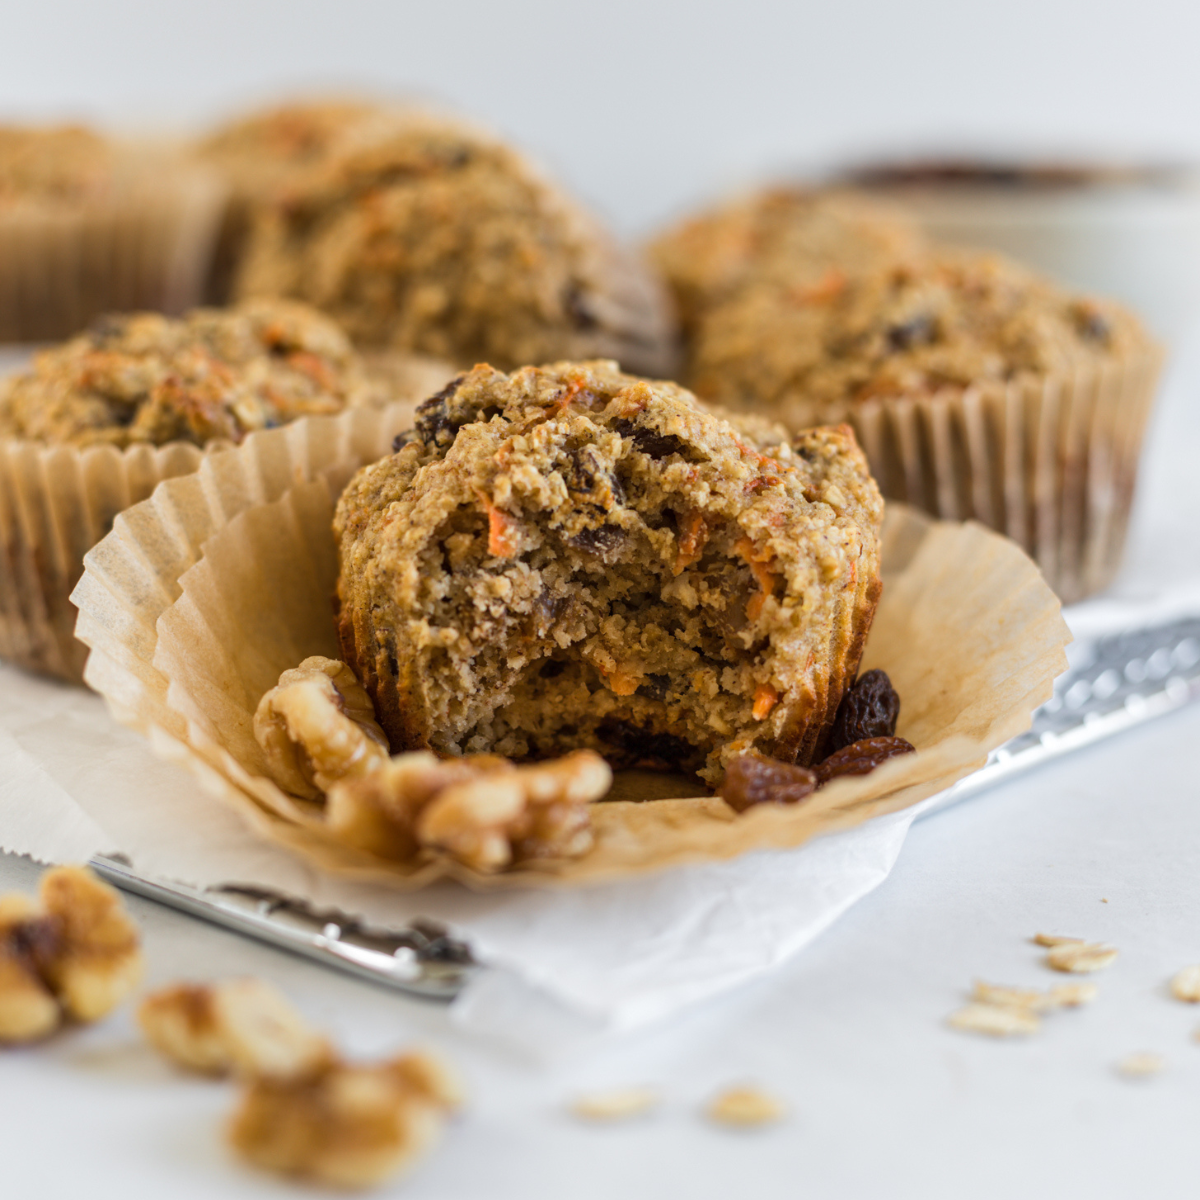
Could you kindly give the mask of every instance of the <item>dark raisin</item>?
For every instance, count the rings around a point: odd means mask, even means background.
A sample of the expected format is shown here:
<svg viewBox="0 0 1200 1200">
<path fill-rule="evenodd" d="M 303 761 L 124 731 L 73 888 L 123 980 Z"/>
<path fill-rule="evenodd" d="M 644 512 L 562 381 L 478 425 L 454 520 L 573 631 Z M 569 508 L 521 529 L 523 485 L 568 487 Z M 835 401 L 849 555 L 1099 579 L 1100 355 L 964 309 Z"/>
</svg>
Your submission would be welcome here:
<svg viewBox="0 0 1200 1200">
<path fill-rule="evenodd" d="M 605 524 L 594 528 L 585 528 L 569 540 L 570 544 L 587 553 L 595 554 L 602 557 L 613 552 L 625 539 L 625 533 L 619 526 Z"/>
<path fill-rule="evenodd" d="M 655 460 L 660 460 L 677 453 L 682 455 L 686 449 L 686 443 L 679 437 L 639 426 L 629 419 L 621 418 L 613 422 L 613 429 L 623 437 L 630 439 L 638 450 Z"/>
<path fill-rule="evenodd" d="M 564 308 L 569 319 L 576 328 L 583 331 L 595 329 L 599 322 L 591 309 L 587 298 L 579 284 L 573 281 L 566 288 L 564 294 Z"/>
<path fill-rule="evenodd" d="M 393 453 L 398 453 L 403 447 L 411 442 L 418 440 L 418 435 L 416 429 L 411 429 L 397 434 L 393 440 L 392 445 Z"/>
<path fill-rule="evenodd" d="M 813 771 L 786 763 L 751 751 L 734 759 L 729 765 L 719 791 L 726 803 L 737 812 L 743 812 L 756 805 L 764 803 L 794 804 L 804 799 L 817 789 L 817 778 Z"/>
<path fill-rule="evenodd" d="M 93 342 L 100 348 L 122 338 L 127 327 L 127 318 L 118 315 L 106 314 L 95 319 L 89 328 L 89 333 Z"/>
<path fill-rule="evenodd" d="M 793 445 L 794 452 L 808 463 L 812 463 L 816 461 L 818 457 L 816 450 L 812 447 L 801 442 L 798 442 Z"/>
<path fill-rule="evenodd" d="M 840 776 L 868 774 L 882 763 L 895 756 L 914 752 L 915 748 L 903 738 L 893 737 L 875 737 L 857 741 L 838 750 L 813 768 L 819 787 Z"/>
<path fill-rule="evenodd" d="M 649 698 L 660 701 L 664 700 L 670 685 L 670 676 L 666 674 L 650 674 L 645 676 L 638 689 Z"/>
<path fill-rule="evenodd" d="M 697 757 L 695 749 L 684 739 L 667 733 L 657 733 L 621 720 L 609 719 L 600 723 L 596 731 L 599 738 L 619 752 L 616 756 L 622 765 L 646 767 L 652 769 L 677 770 Z"/>
<path fill-rule="evenodd" d="M 449 415 L 449 403 L 466 376 L 458 376 L 437 393 L 421 403 L 416 412 L 415 431 L 424 443 L 446 448 L 453 443 L 459 428 L 474 418 L 473 414 L 461 413 L 458 420 Z"/>
<path fill-rule="evenodd" d="M 887 332 L 888 345 L 894 351 L 904 351 L 917 346 L 928 344 L 935 340 L 937 326 L 933 316 L 921 314 L 899 324 L 890 327 Z"/>
<path fill-rule="evenodd" d="M 595 498 L 603 502 L 603 483 L 608 485 L 613 503 L 624 503 L 625 491 L 620 480 L 606 469 L 594 447 L 584 446 L 572 452 L 562 473 L 569 491 L 577 495 L 589 496 L 596 493 L 598 480 L 601 486 L 601 494 Z"/>
<path fill-rule="evenodd" d="M 556 678 L 565 672 L 568 664 L 564 660 L 550 659 L 543 664 L 539 671 L 540 678 L 551 679 Z"/>
<path fill-rule="evenodd" d="M 1112 332 L 1111 325 L 1105 317 L 1094 309 L 1086 308 L 1078 311 L 1076 317 L 1077 328 L 1080 336 L 1083 340 L 1105 345 L 1109 343 Z"/>
<path fill-rule="evenodd" d="M 867 738 L 887 737 L 894 736 L 900 708 L 900 698 L 893 688 L 885 671 L 877 669 L 866 672 L 843 696 L 836 715 L 829 745 L 831 752 Z"/>
</svg>

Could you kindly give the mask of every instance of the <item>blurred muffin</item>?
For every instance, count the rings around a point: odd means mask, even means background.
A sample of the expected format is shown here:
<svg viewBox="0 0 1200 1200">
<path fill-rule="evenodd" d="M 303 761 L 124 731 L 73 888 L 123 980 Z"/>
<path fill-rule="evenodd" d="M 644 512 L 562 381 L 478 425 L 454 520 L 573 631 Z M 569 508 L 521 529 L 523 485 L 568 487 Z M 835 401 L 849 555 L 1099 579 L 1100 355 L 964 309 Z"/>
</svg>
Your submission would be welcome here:
<svg viewBox="0 0 1200 1200">
<path fill-rule="evenodd" d="M 685 333 L 691 336 L 708 309 L 748 283 L 771 278 L 790 287 L 811 287 L 835 273 L 851 274 L 913 254 L 924 245 L 915 225 L 892 209 L 849 192 L 826 192 L 794 188 L 771 188 L 685 221 L 650 244 L 650 255 L 662 271 L 674 295 Z"/>
<path fill-rule="evenodd" d="M 212 173 L 168 149 L 117 143 L 81 126 L 40 127 L 4 126 L 0 128 L 0 341 L 39 341 L 70 335 L 104 311 L 139 308 L 176 312 L 198 300 L 221 213 L 224 192 Z"/>
<path fill-rule="evenodd" d="M 1161 356 L 1137 318 L 1114 303 L 1072 295 L 1007 260 L 991 255 L 930 251 L 853 273 L 833 267 L 814 283 L 795 285 L 779 277 L 755 279 L 710 307 L 695 326 L 690 381 L 700 395 L 730 407 L 759 411 L 794 427 L 845 420 L 854 426 L 885 494 L 948 518 L 974 517 L 1012 536 L 1032 554 L 1064 600 L 1076 600 L 1108 583 L 1119 565 L 1142 439 Z"/>
<path fill-rule="evenodd" d="M 251 433 L 310 416 L 336 414 L 347 408 L 397 400 L 395 376 L 369 369 L 333 322 L 303 305 L 259 300 L 232 310 L 197 309 L 182 320 L 146 313 L 102 318 L 90 331 L 37 356 L 30 370 L 0 382 L 0 657 L 68 679 L 79 679 L 86 651 L 73 637 L 75 611 L 68 598 L 82 571 L 82 557 L 110 528 L 117 514 L 149 495 L 160 480 L 195 470 L 206 449 L 240 442 Z M 450 370 L 426 362 L 409 364 L 407 379 L 420 390 L 411 400 L 442 386 Z"/>
<path fill-rule="evenodd" d="M 256 214 L 237 288 L 238 296 L 292 296 L 314 304 L 335 317 L 359 345 L 391 347 L 434 355 L 467 366 L 483 360 L 504 368 L 565 358 L 612 357 L 640 373 L 663 374 L 672 368 L 672 329 L 666 299 L 648 268 L 616 244 L 596 222 L 504 143 L 458 122 L 412 114 L 386 133 L 340 153 L 289 188 L 284 199 Z"/>
<path fill-rule="evenodd" d="M 208 298 L 215 302 L 227 301 L 242 253 L 254 210 L 305 175 L 329 161 L 341 147 L 396 119 L 398 108 L 362 99 L 327 97 L 281 103 L 237 117 L 206 135 L 196 146 L 198 158 L 220 174 L 230 189 L 230 198 L 208 282 Z"/>
<path fill-rule="evenodd" d="M 340 548 L 339 633 L 343 656 L 371 694 L 393 749 L 545 758 L 588 747 L 618 765 L 696 772 L 716 784 L 730 760 L 750 749 L 806 765 L 822 755 L 843 691 L 852 684 L 879 596 L 880 495 L 849 428 L 814 429 L 763 452 L 679 387 L 621 375 L 611 362 L 529 367 L 509 375 L 481 365 L 418 408 L 415 430 L 397 453 L 361 470 L 340 498 L 334 525 Z"/>
</svg>

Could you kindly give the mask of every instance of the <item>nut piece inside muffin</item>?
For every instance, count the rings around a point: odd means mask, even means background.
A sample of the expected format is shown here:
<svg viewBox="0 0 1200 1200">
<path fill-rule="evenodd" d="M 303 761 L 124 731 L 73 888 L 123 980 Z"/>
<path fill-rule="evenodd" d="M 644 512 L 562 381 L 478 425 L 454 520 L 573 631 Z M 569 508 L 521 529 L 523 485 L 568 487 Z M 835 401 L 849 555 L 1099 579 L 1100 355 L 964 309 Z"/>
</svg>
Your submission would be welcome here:
<svg viewBox="0 0 1200 1200">
<path fill-rule="evenodd" d="M 0 382 L 0 436 L 79 446 L 106 444 L 121 447 L 182 441 L 202 446 L 214 440 L 241 441 L 247 434 L 306 416 L 336 413 L 349 406 L 388 400 L 389 383 L 369 370 L 333 321 L 302 304 L 258 299 L 231 309 L 198 309 L 179 319 L 148 313 L 102 317 L 86 332 L 37 356 L 31 369 Z"/>
<path fill-rule="evenodd" d="M 419 407 L 416 428 L 394 456 L 361 470 L 341 497 L 334 523 L 340 549 L 339 630 L 344 657 L 372 695 L 393 750 L 432 748 L 443 755 L 489 752 L 520 759 L 552 757 L 579 748 L 594 748 L 613 764 L 693 772 L 716 784 L 729 760 L 749 749 L 807 765 L 824 749 L 842 693 L 852 682 L 879 595 L 879 534 L 883 503 L 849 429 L 815 428 L 765 452 L 678 387 L 624 376 L 609 362 L 522 369 L 510 376 L 482 365 Z"/>
<path fill-rule="evenodd" d="M 664 374 L 671 365 L 670 323 L 664 295 L 643 265 L 618 247 L 595 221 L 506 145 L 459 122 L 410 113 L 380 136 L 345 150 L 288 188 L 285 196 L 256 215 L 237 286 L 238 295 L 290 296 L 313 303 L 339 320 L 358 344 L 397 347 L 468 364 L 486 360 L 504 366 L 601 355 L 619 357 L 629 368 Z"/>
</svg>

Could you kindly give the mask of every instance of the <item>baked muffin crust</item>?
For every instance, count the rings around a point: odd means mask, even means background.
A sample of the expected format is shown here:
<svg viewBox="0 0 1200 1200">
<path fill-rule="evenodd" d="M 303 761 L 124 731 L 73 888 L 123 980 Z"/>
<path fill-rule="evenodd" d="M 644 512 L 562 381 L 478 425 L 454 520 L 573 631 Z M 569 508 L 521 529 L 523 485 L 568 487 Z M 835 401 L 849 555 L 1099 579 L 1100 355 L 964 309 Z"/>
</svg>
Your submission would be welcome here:
<svg viewBox="0 0 1200 1200">
<path fill-rule="evenodd" d="M 1075 296 L 998 255 L 940 251 L 856 274 L 833 270 L 813 287 L 780 280 L 758 280 L 713 306 L 700 321 L 695 339 L 692 382 L 699 394 L 733 408 L 753 408 L 794 427 L 817 420 L 842 420 L 855 402 L 878 396 L 924 397 L 1031 376 L 1043 377 L 1096 365 L 1144 347 L 1149 342 L 1137 319 L 1113 303 Z"/>
<path fill-rule="evenodd" d="M 100 318 L 87 333 L 37 355 L 31 370 L 0 381 L 0 436 L 76 446 L 155 444 L 181 440 L 203 445 L 218 439 L 240 442 L 248 433 L 306 416 L 335 413 L 349 406 L 386 398 L 335 323 L 304 305 L 278 301 L 252 301 L 230 310 L 199 309 L 178 320 L 149 312 Z"/>
<path fill-rule="evenodd" d="M 503 143 L 456 122 L 411 114 L 384 135 L 340 155 L 292 187 L 284 200 L 257 215 L 238 282 L 239 295 L 291 296 L 311 302 L 338 319 L 357 343 L 419 351 L 466 365 L 485 360 L 502 366 L 594 355 L 617 356 L 631 368 L 659 374 L 671 366 L 671 327 L 665 300 L 655 280 L 637 259 L 620 249 L 594 221 Z"/>
<path fill-rule="evenodd" d="M 444 755 L 491 752 L 519 759 L 551 757 L 582 747 L 598 750 L 615 765 L 694 771 L 716 783 L 729 759 L 753 747 L 777 758 L 809 764 L 823 748 L 842 693 L 853 681 L 879 593 L 879 533 L 883 503 L 849 429 L 814 429 L 764 453 L 765 423 L 749 441 L 678 386 L 623 376 L 611 362 L 591 362 L 503 372 L 481 365 L 420 407 L 415 429 L 392 456 L 361 470 L 342 495 L 334 522 L 340 553 L 339 631 L 343 655 L 371 694 L 394 751 L 431 748 Z"/>
</svg>

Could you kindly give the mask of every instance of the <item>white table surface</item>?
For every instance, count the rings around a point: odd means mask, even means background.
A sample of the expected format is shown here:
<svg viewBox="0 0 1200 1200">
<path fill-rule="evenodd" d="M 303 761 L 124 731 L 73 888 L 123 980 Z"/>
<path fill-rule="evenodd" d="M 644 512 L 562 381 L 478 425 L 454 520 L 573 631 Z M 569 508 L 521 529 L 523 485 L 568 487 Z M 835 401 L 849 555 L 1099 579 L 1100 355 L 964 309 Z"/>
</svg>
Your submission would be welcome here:
<svg viewBox="0 0 1200 1200">
<path fill-rule="evenodd" d="M 1170 999 L 1165 986 L 1174 970 L 1200 960 L 1200 710 L 1199 706 L 1133 732 L 916 824 L 892 876 L 804 953 L 759 983 L 642 1032 L 543 1062 L 461 1032 L 442 1008 L 362 983 L 142 901 L 130 900 L 145 935 L 150 984 L 252 973 L 274 981 L 351 1053 L 378 1056 L 419 1040 L 445 1054 L 467 1078 L 471 1104 L 439 1149 L 408 1178 L 382 1191 L 419 1200 L 734 1196 L 866 1199 L 1191 1195 L 1200 1156 L 1200 1010 Z M 223 1147 L 221 1125 L 234 1100 L 229 1086 L 178 1076 L 141 1044 L 127 1006 L 103 1024 L 0 1056 L 0 1196 L 7 1200 L 279 1196 L 297 1189 L 239 1166 Z M 1178 361 L 1151 436 L 1133 543 L 1118 593 L 1143 597 L 1199 578 L 1200 416 L 1190 385 L 1200 381 L 1200 354 Z M 1059 981 L 1027 939 L 1039 929 L 1110 941 L 1122 949 L 1116 965 L 1097 977 L 1101 997 L 1088 1009 L 1052 1015 L 1034 1039 L 997 1042 L 952 1031 L 943 1024 L 975 978 L 1041 987 Z M 789 1103 L 790 1117 L 771 1129 L 734 1133 L 704 1123 L 698 1109 L 717 1088 L 755 1081 Z M 606 1129 L 582 1125 L 565 1114 L 565 1102 L 584 1089 L 647 1083 L 661 1088 L 665 1104 L 646 1119 Z M 1158 1051 L 1168 1063 L 1161 1076 L 1136 1082 L 1117 1076 L 1115 1061 L 1139 1049 Z M 25 860 L 0 855 L 0 890 L 33 888 L 38 870 Z"/>
</svg>

